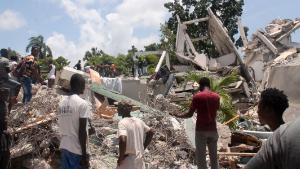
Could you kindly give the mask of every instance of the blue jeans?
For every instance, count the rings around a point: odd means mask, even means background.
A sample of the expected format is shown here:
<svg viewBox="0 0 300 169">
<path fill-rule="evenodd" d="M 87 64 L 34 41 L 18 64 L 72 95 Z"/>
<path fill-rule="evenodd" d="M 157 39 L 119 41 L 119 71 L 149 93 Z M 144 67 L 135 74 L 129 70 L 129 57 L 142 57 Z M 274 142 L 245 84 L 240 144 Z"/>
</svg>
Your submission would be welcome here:
<svg viewBox="0 0 300 169">
<path fill-rule="evenodd" d="M 61 163 L 62 169 L 83 169 L 80 165 L 81 155 L 76 154 L 72 153 L 67 150 L 63 149 L 61 149 Z"/>
<path fill-rule="evenodd" d="M 29 102 L 30 102 L 30 101 L 32 97 L 32 79 L 29 77 L 22 77 L 21 80 L 22 85 L 24 93 L 23 99 L 23 103 L 25 104 Z"/>
</svg>

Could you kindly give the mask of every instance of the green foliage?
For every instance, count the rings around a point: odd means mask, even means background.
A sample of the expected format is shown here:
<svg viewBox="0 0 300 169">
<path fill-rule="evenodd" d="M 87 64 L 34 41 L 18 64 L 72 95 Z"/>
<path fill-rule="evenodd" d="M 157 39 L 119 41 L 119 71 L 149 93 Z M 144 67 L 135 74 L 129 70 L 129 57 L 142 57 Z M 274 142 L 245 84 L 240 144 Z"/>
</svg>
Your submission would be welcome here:
<svg viewBox="0 0 300 169">
<path fill-rule="evenodd" d="M 131 60 L 128 55 L 125 55 L 119 54 L 116 58 L 114 62 L 114 63 L 117 67 L 117 71 L 121 73 L 127 75 L 125 76 L 129 75 L 130 71 L 131 72 L 132 63 L 128 60 Z"/>
<path fill-rule="evenodd" d="M 39 47 L 40 51 L 40 56 L 38 56 L 42 59 L 46 57 L 47 56 L 52 57 L 52 52 L 49 46 L 46 45 L 44 41 L 44 37 L 42 35 L 38 35 L 40 36 L 34 37 L 29 38 L 29 43 L 26 47 L 26 52 L 30 52 L 28 51 L 34 46 L 35 46 Z"/>
<path fill-rule="evenodd" d="M 100 64 L 107 64 L 114 63 L 115 59 L 114 57 L 109 55 L 105 53 L 101 50 L 99 50 L 96 48 L 91 48 L 91 51 L 88 51 L 86 52 L 84 57 L 83 60 L 86 61 L 86 65 L 95 66 L 99 65 Z"/>
<path fill-rule="evenodd" d="M 148 66 L 147 70 L 149 74 L 154 74 L 155 72 L 155 66 L 153 65 L 149 65 L 151 66 Z"/>
<path fill-rule="evenodd" d="M 146 62 L 147 60 L 148 65 L 153 65 L 151 64 L 156 65 L 157 65 L 158 61 L 159 63 L 159 58 L 155 55 L 151 54 L 146 56 L 145 55 Z"/>
<path fill-rule="evenodd" d="M 63 56 L 59 56 L 58 58 L 53 61 L 53 63 L 56 67 L 56 70 L 59 71 L 63 69 L 63 67 L 68 66 L 70 63 L 70 61 L 69 61 L 65 58 Z"/>
<path fill-rule="evenodd" d="M 210 79 L 211 83 L 211 90 L 219 94 L 220 98 L 220 107 L 219 111 L 222 112 L 218 114 L 218 122 L 219 120 L 222 124 L 223 123 L 231 119 L 236 115 L 236 111 L 233 104 L 232 103 L 232 98 L 229 93 L 225 90 L 225 87 L 229 85 L 238 81 L 239 80 L 239 76 L 234 72 L 230 75 L 221 78 L 217 78 L 210 76 L 206 73 L 201 73 L 189 72 L 185 79 L 186 81 L 199 82 L 199 81 L 202 77 L 206 77 Z M 229 124 L 231 128 L 235 128 L 235 122 L 234 124 L 233 122 Z"/>
<path fill-rule="evenodd" d="M 37 64 L 39 65 L 41 72 L 41 77 L 44 79 L 48 78 L 47 77 L 47 75 L 49 71 L 49 66 L 51 62 L 55 65 L 56 69 L 56 71 L 59 71 L 63 69 L 63 67 L 67 66 L 71 63 L 67 59 L 62 56 L 61 56 L 56 59 L 50 58 L 52 57 L 47 57 L 43 59 L 39 59 L 37 60 Z"/>
<path fill-rule="evenodd" d="M 156 43 L 152 43 L 152 44 L 145 46 L 144 45 L 145 51 L 156 51 L 161 50 L 161 44 Z"/>
<path fill-rule="evenodd" d="M 167 28 L 171 30 L 175 34 L 177 31 L 177 23 L 176 15 L 178 15 L 181 20 L 184 21 L 190 20 L 207 17 L 208 15 L 207 11 L 207 7 L 211 7 L 212 11 L 219 17 L 228 31 L 228 34 L 234 42 L 234 35 L 238 32 L 238 28 L 237 23 L 238 17 L 242 15 L 244 0 L 225 0 L 227 1 L 219 0 L 175 0 L 171 2 L 165 3 L 165 7 L 168 9 L 172 16 L 169 19 L 167 23 Z M 207 22 L 201 22 L 201 23 L 189 25 L 187 31 L 191 38 L 196 38 L 200 36 L 208 36 L 208 26 Z M 197 51 L 204 51 L 209 56 L 214 57 L 218 56 L 214 46 L 210 39 L 194 43 L 195 47 Z"/>
</svg>

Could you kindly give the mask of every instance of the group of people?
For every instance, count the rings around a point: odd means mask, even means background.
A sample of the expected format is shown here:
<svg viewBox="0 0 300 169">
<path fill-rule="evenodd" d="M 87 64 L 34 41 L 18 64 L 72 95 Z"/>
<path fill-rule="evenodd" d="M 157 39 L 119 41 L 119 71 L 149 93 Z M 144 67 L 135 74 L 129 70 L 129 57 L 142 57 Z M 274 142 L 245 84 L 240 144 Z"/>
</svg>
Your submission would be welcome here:
<svg viewBox="0 0 300 169">
<path fill-rule="evenodd" d="M 261 123 L 269 125 L 274 132 L 272 136 L 265 143 L 255 157 L 250 160 L 245 168 L 248 169 L 267 168 L 272 169 L 296 169 L 300 164 L 300 119 L 295 119 L 295 121 L 285 124 L 282 116 L 285 110 L 289 107 L 288 99 L 284 92 L 274 88 L 270 88 L 262 91 L 258 104 L 258 115 Z M 69 95 L 64 97 L 59 104 L 58 113 L 58 121 L 61 138 L 60 144 L 61 156 L 61 165 L 63 169 L 72 169 L 89 168 L 89 156 L 87 148 L 87 144 L 88 136 L 96 130 L 92 127 L 91 118 L 92 111 L 91 104 L 81 97 L 85 88 L 85 80 L 81 74 L 74 74 L 70 81 L 71 91 Z M 4 169 L 8 168 L 10 139 L 10 135 L 7 129 L 7 115 L 10 111 L 12 105 L 16 102 L 16 98 L 22 84 L 24 93 L 23 102 L 25 105 L 31 100 L 31 87 L 32 83 L 40 82 L 39 68 L 36 63 L 36 58 L 38 58 L 38 48 L 33 47 L 31 51 L 31 55 L 25 57 L 19 63 L 14 59 L 8 61 L 6 50 L 1 50 L 0 65 L 0 155 L 0 168 Z M 196 149 L 196 162 L 198 169 L 207 169 L 206 158 L 206 147 L 208 147 L 211 169 L 219 169 L 217 147 L 218 137 L 219 139 L 216 120 L 217 112 L 220 107 L 220 96 L 216 93 L 211 91 L 210 80 L 204 77 L 199 80 L 199 92 L 194 94 L 192 100 L 189 111 L 181 114 L 170 114 L 178 118 L 191 118 L 196 112 L 197 114 L 195 137 Z M 144 151 L 150 143 L 155 132 L 140 119 L 131 116 L 132 104 L 127 101 L 123 101 L 118 104 L 118 113 L 123 119 L 119 121 L 118 128 L 119 146 L 118 169 L 141 169 L 145 168 L 143 157 Z M 49 87 L 53 86 L 55 77 L 55 67 L 50 61 L 49 68 L 48 83 Z"/>
<path fill-rule="evenodd" d="M 300 118 L 292 122 L 285 125 L 282 117 L 283 113 L 289 106 L 287 96 L 280 90 L 274 88 L 270 88 L 262 91 L 258 105 L 258 112 L 260 123 L 269 125 L 274 132 L 272 136 L 268 139 L 256 156 L 252 158 L 245 168 L 250 169 L 266 168 L 273 169 L 295 169 L 300 163 L 300 156 L 298 155 L 300 148 L 299 139 L 300 141 Z M 84 79 L 79 75 L 73 75 L 71 81 L 72 95 L 68 96 L 61 102 L 59 110 L 59 126 L 63 135 L 61 143 L 62 158 L 62 162 L 63 169 L 79 168 L 83 166 L 88 167 L 89 156 L 86 149 L 86 142 L 89 130 L 86 130 L 88 125 L 91 112 L 91 108 L 87 102 L 79 97 L 84 88 Z M 217 112 L 220 106 L 220 98 L 218 94 L 210 90 L 210 80 L 207 78 L 201 78 L 199 82 L 199 91 L 193 96 L 189 111 L 185 113 L 179 114 L 170 114 L 178 118 L 191 118 L 196 112 L 197 114 L 195 141 L 196 145 L 196 162 L 198 169 L 207 169 L 206 156 L 206 146 L 208 148 L 211 169 L 219 169 L 217 146 L 219 136 L 218 134 L 216 120 Z M 118 113 L 124 118 L 118 123 L 119 146 L 118 169 L 145 169 L 143 158 L 144 151 L 150 143 L 154 134 L 154 130 L 149 127 L 142 120 L 131 116 L 132 106 L 128 101 L 121 101 L 118 106 Z"/>
<path fill-rule="evenodd" d="M 108 77 L 113 78 L 117 76 L 117 67 L 114 63 L 110 64 L 104 64 L 102 63 L 100 64 L 95 67 L 86 66 L 85 68 L 87 67 L 95 69 L 102 77 Z M 81 64 L 81 60 L 79 60 L 73 68 L 77 70 L 83 71 L 82 68 Z"/>
<path fill-rule="evenodd" d="M 23 58 L 19 62 L 19 58 L 16 56 L 8 56 L 8 49 L 1 49 L 0 66 L 0 129 L 0 168 L 4 169 L 8 168 L 10 155 L 10 146 L 11 138 L 10 134 L 7 130 L 7 117 L 11 110 L 13 105 L 17 103 L 17 99 L 19 92 L 22 86 L 23 92 L 23 97 L 22 102 L 25 106 L 31 101 L 32 95 L 32 84 L 37 83 L 44 83 L 40 76 L 40 69 L 37 63 L 37 58 L 38 60 L 40 49 L 34 45 L 31 50 L 31 54 Z M 49 62 L 48 87 L 53 87 L 55 79 L 55 65 L 51 62 Z"/>
<path fill-rule="evenodd" d="M 70 81 L 71 91 L 70 95 L 64 97 L 62 101 L 60 102 L 58 112 L 58 122 L 61 135 L 60 149 L 61 151 L 61 165 L 63 169 L 84 169 L 89 168 L 89 155 L 87 149 L 87 141 L 88 135 L 92 134 L 94 130 L 91 124 L 91 105 L 79 96 L 84 93 L 85 86 L 85 81 L 81 74 L 73 74 Z M 145 168 L 143 157 L 144 151 L 150 143 L 155 132 L 141 120 L 131 116 L 132 106 L 130 102 L 123 101 L 118 104 L 118 114 L 124 118 L 118 123 L 119 143 L 119 148 L 118 169 L 141 169 Z"/>
</svg>

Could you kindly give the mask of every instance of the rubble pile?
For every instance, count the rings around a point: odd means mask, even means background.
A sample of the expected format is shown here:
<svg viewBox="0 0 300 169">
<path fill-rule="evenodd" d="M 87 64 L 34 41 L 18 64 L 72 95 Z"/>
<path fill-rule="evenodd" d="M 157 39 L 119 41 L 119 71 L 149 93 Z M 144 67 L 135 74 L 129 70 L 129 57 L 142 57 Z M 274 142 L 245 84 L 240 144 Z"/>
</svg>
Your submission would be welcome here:
<svg viewBox="0 0 300 169">
<path fill-rule="evenodd" d="M 292 35 L 293 32 L 300 28 L 300 20 L 298 19 L 293 20 L 287 19 L 276 19 L 266 26 L 264 30 L 258 30 L 253 36 L 252 40 L 247 43 L 244 50 L 245 54 L 245 59 L 244 57 L 245 64 L 250 68 L 251 74 L 255 81 L 261 84 L 260 89 L 264 89 L 268 80 L 268 75 L 271 68 L 277 65 L 282 65 L 288 63 L 299 56 L 299 52 L 298 50 L 300 46 L 298 42 L 293 42 Z"/>
<path fill-rule="evenodd" d="M 11 156 L 13 160 L 30 154 L 34 157 L 48 159 L 53 155 L 59 144 L 57 127 L 56 120 L 56 111 L 59 102 L 62 96 L 58 94 L 54 91 L 42 86 L 38 89 L 37 93 L 33 97 L 31 102 L 27 105 L 17 104 L 14 108 L 9 115 L 8 125 L 12 134 L 13 139 L 12 144 L 11 152 Z M 23 165 L 21 164 L 15 164 L 16 165 Z"/>
</svg>

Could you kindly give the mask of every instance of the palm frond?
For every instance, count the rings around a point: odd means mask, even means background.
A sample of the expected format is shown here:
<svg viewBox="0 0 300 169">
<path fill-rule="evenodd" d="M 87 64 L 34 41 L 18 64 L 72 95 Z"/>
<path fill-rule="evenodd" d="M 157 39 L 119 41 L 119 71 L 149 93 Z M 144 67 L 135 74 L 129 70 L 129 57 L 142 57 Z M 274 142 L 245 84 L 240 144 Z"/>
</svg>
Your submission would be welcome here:
<svg viewBox="0 0 300 169">
<path fill-rule="evenodd" d="M 229 85 L 238 81 L 239 80 L 239 76 L 235 75 L 231 75 L 227 76 L 223 78 L 221 78 L 218 85 L 221 87 L 225 87 Z"/>
</svg>

